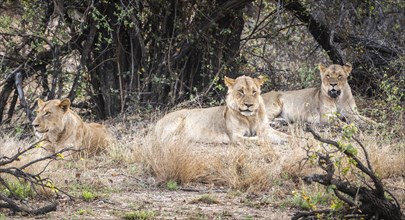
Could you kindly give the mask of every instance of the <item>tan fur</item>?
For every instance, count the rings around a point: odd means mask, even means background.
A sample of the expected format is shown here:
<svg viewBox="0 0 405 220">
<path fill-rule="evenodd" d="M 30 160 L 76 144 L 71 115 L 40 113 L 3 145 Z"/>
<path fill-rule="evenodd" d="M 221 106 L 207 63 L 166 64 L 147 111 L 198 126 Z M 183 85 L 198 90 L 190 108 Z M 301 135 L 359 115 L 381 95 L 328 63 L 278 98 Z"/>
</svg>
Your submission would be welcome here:
<svg viewBox="0 0 405 220">
<path fill-rule="evenodd" d="M 328 117 L 332 115 L 336 112 L 340 113 L 340 117 L 347 119 L 350 122 L 354 121 L 360 125 L 371 124 L 376 124 L 371 120 L 362 116 L 357 112 L 357 107 L 349 85 L 347 79 L 352 69 L 351 65 L 347 64 L 342 66 L 336 64 L 326 67 L 321 64 L 319 66 L 322 83 L 321 88 L 311 88 L 299 90 L 279 92 L 281 91 L 273 91 L 262 95 L 266 106 L 269 119 L 272 120 L 277 117 L 281 117 L 290 122 L 300 122 L 321 123 L 328 122 Z"/>
<path fill-rule="evenodd" d="M 247 139 L 258 139 L 270 141 L 278 143 L 285 141 L 287 135 L 270 128 L 268 122 L 263 101 L 260 92 L 260 87 L 263 83 L 262 78 L 253 78 L 245 76 L 241 76 L 236 79 L 225 77 L 225 83 L 228 88 L 228 92 L 226 100 L 226 106 L 221 106 L 209 108 L 195 109 L 185 109 L 170 113 L 157 122 L 154 132 L 156 137 L 164 143 L 173 140 L 180 140 L 207 143 L 231 143 L 238 144 Z"/>
<path fill-rule="evenodd" d="M 53 153 L 64 148 L 73 148 L 77 150 L 81 149 L 85 153 L 90 154 L 90 155 L 101 151 L 109 144 L 109 136 L 107 130 L 103 125 L 95 123 L 86 123 L 74 112 L 70 108 L 70 100 L 66 98 L 61 100 L 56 99 L 44 102 L 39 98 L 38 103 L 37 116 L 32 124 L 35 130 L 36 136 L 46 141 L 45 148 Z"/>
</svg>

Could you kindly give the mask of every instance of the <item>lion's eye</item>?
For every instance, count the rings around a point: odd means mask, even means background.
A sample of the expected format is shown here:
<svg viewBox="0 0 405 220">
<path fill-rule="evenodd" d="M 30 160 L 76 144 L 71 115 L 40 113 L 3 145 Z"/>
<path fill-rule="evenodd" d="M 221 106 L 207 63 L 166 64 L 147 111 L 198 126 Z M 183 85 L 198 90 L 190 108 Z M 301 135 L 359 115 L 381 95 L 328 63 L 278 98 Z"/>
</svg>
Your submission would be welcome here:
<svg viewBox="0 0 405 220">
<path fill-rule="evenodd" d="M 238 93 L 243 96 L 244 96 L 244 91 L 242 90 L 238 90 Z"/>
<path fill-rule="evenodd" d="M 326 78 L 329 79 L 331 77 L 328 75 L 326 75 Z"/>
<path fill-rule="evenodd" d="M 45 112 L 44 116 L 46 116 L 50 115 L 51 112 L 47 112 L 49 111 Z"/>
<path fill-rule="evenodd" d="M 340 75 L 339 74 L 338 79 L 341 79 L 342 77 L 342 75 Z"/>
<path fill-rule="evenodd" d="M 256 95 L 257 91 L 253 91 L 252 94 L 255 95 Z"/>
</svg>

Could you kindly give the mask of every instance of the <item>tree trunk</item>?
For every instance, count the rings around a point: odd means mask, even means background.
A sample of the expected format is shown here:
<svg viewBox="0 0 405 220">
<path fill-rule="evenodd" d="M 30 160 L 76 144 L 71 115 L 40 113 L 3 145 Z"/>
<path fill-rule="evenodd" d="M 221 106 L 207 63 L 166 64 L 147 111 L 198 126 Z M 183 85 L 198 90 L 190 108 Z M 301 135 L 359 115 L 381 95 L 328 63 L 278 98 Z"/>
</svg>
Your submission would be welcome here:
<svg viewBox="0 0 405 220">
<path fill-rule="evenodd" d="M 328 55 L 332 62 L 338 64 L 343 64 L 347 62 L 353 63 L 353 70 L 351 74 L 350 83 L 353 90 L 358 91 L 364 95 L 372 96 L 378 93 L 381 79 L 382 79 L 388 64 L 399 56 L 395 43 L 391 44 L 384 43 L 385 39 L 380 40 L 370 36 L 366 37 L 357 36 L 355 32 L 346 31 L 344 26 L 340 29 L 326 25 L 326 23 L 316 19 L 304 5 L 305 1 L 294 0 L 288 1 L 281 1 L 284 8 L 305 24 L 313 37 Z M 346 49 L 346 57 L 343 57 L 341 48 Z M 347 7 L 348 2 L 343 2 L 342 5 Z M 355 29 L 358 27 L 349 27 L 347 29 Z M 399 72 L 397 71 L 392 71 L 391 75 Z M 362 20 L 361 16 L 355 19 Z"/>
</svg>

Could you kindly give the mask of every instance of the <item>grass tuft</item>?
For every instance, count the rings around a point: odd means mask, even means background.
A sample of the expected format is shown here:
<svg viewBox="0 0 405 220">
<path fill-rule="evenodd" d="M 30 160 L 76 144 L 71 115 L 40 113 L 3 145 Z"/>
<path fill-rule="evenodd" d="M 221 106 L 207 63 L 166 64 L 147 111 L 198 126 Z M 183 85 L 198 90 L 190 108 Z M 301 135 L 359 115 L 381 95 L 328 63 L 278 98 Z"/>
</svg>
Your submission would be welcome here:
<svg viewBox="0 0 405 220">
<path fill-rule="evenodd" d="M 153 219 L 155 216 L 156 215 L 154 211 L 142 210 L 136 210 L 138 211 L 133 211 L 127 212 L 122 215 L 122 218 L 128 220 L 144 220 Z"/>
<path fill-rule="evenodd" d="M 199 153 L 192 148 L 192 146 L 181 142 L 171 144 L 169 143 L 165 146 L 160 146 L 155 143 L 157 142 L 151 142 L 152 144 L 142 146 L 141 152 L 142 156 L 142 162 L 147 171 L 148 171 L 156 177 L 159 182 L 164 182 L 173 181 L 182 184 L 200 180 L 208 175 L 209 170 L 208 169 L 205 156 Z"/>
<path fill-rule="evenodd" d="M 205 194 L 207 195 L 202 195 L 201 197 L 194 199 L 191 201 L 190 200 L 190 204 L 204 203 L 207 204 L 220 204 L 220 201 L 213 195 Z"/>
</svg>

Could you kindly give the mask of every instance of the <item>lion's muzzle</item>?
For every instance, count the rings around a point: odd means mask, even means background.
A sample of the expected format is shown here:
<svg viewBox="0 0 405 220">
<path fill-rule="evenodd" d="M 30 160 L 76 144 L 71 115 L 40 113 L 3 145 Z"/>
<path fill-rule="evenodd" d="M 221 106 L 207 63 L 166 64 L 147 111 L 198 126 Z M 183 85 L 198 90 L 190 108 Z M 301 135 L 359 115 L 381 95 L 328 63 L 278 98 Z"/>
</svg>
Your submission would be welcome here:
<svg viewBox="0 0 405 220">
<path fill-rule="evenodd" d="M 246 103 L 244 103 L 243 107 L 240 107 L 239 110 L 240 113 L 245 116 L 251 116 L 255 114 L 255 108 L 254 104 Z"/>
<path fill-rule="evenodd" d="M 247 116 L 251 116 L 255 114 L 255 111 L 250 109 L 251 108 L 241 109 L 240 107 L 239 111 L 242 115 Z"/>
<path fill-rule="evenodd" d="M 328 95 L 332 98 L 336 98 L 341 94 L 341 90 L 337 90 L 333 88 L 334 89 L 332 89 L 328 91 Z"/>
<path fill-rule="evenodd" d="M 37 123 L 34 119 L 34 123 L 33 121 L 32 125 L 34 129 L 35 133 L 44 133 L 48 132 L 48 129 L 41 129 L 41 127 L 39 123 Z"/>
</svg>

